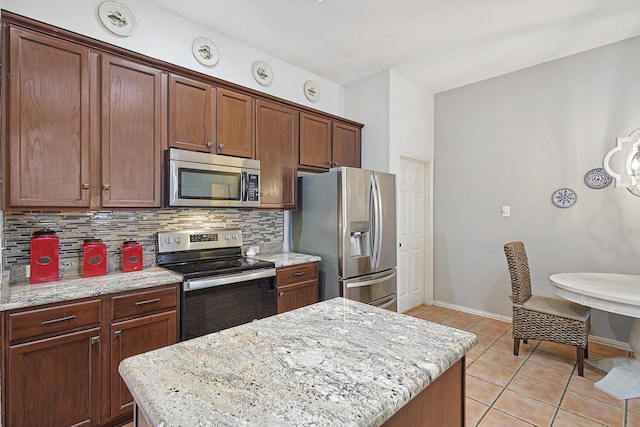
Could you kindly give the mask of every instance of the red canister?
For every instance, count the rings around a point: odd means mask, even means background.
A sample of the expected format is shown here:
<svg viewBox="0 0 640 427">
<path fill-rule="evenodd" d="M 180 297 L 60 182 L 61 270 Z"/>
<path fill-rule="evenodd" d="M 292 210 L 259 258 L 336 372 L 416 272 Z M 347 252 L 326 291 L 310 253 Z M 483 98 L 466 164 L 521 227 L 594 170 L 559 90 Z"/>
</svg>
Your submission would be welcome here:
<svg viewBox="0 0 640 427">
<path fill-rule="evenodd" d="M 122 271 L 124 272 L 139 271 L 143 269 L 143 248 L 138 242 L 134 241 L 126 241 L 123 243 L 122 258 Z"/>
<path fill-rule="evenodd" d="M 106 245 L 99 239 L 85 239 L 83 246 L 83 272 L 82 277 L 92 277 L 106 275 L 107 260 L 106 251 Z"/>
<path fill-rule="evenodd" d="M 59 280 L 59 240 L 54 230 L 44 229 L 33 233 L 30 244 L 30 283 L 33 284 Z"/>
</svg>

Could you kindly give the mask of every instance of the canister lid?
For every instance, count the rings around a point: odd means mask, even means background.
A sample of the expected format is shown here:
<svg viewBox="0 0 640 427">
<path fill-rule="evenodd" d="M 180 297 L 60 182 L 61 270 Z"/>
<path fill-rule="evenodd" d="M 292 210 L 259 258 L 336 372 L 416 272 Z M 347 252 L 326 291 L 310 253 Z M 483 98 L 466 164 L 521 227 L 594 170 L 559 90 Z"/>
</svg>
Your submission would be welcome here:
<svg viewBox="0 0 640 427">
<path fill-rule="evenodd" d="M 35 231 L 33 234 L 33 236 L 50 235 L 54 235 L 57 233 L 53 230 L 49 229 L 43 229 L 41 230 Z"/>
</svg>

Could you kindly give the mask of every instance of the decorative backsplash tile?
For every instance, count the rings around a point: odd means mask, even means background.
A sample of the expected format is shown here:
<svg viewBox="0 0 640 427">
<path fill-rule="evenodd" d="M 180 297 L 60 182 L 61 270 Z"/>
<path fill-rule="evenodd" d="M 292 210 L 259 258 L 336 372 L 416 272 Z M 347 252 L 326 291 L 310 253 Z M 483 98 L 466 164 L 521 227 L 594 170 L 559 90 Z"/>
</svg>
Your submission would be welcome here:
<svg viewBox="0 0 640 427">
<path fill-rule="evenodd" d="M 181 208 L 176 209 L 121 211 L 103 211 L 67 214 L 55 213 L 41 213 L 5 214 L 3 219 L 4 233 L 4 243 L 3 259 L 5 267 L 11 267 L 13 280 L 20 280 L 24 275 L 24 268 L 29 263 L 31 234 L 35 231 L 47 228 L 55 230 L 60 240 L 60 273 L 61 277 L 79 274 L 82 263 L 82 245 L 85 238 L 100 238 L 107 244 L 108 272 L 120 270 L 122 245 L 124 241 L 135 240 L 142 244 L 144 251 L 144 267 L 155 265 L 157 250 L 157 232 L 184 229 L 239 228 L 243 235 L 243 248 L 253 245 L 259 245 L 261 252 L 281 251 L 283 241 L 283 211 L 275 211 L 236 209 L 209 209 Z"/>
</svg>

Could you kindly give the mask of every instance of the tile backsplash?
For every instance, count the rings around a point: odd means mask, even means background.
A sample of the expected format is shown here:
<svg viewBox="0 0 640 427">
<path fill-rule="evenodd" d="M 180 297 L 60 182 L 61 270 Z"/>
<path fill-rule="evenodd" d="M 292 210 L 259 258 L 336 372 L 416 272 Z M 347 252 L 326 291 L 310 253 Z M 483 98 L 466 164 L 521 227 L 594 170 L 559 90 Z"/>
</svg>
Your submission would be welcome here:
<svg viewBox="0 0 640 427">
<path fill-rule="evenodd" d="M 4 228 L 3 239 L 4 250 L 2 260 L 6 267 L 12 267 L 12 280 L 21 280 L 24 276 L 25 267 L 30 261 L 30 241 L 32 232 L 46 228 L 54 230 L 60 240 L 60 277 L 79 275 L 82 262 L 82 245 L 85 238 L 100 238 L 106 243 L 108 260 L 107 272 L 119 271 L 121 264 L 121 249 L 124 241 L 135 240 L 142 244 L 144 251 L 144 267 L 155 265 L 157 250 L 157 232 L 187 229 L 238 228 L 243 232 L 243 248 L 257 244 L 262 252 L 282 251 L 283 241 L 283 211 L 235 209 L 212 209 L 182 208 L 175 209 L 120 211 L 106 211 L 71 213 L 31 213 L 13 214 L 5 213 L 2 223 Z"/>
</svg>

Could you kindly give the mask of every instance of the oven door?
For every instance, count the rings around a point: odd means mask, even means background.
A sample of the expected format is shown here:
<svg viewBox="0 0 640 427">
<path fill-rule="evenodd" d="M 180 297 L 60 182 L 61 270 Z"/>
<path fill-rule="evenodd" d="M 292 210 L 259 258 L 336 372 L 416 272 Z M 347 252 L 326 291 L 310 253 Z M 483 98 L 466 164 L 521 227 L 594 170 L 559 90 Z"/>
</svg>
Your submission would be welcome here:
<svg viewBox="0 0 640 427">
<path fill-rule="evenodd" d="M 276 299 L 275 269 L 265 269 L 229 276 L 199 279 L 182 282 L 180 324 L 180 337 L 182 341 L 212 333 L 253 321 L 254 320 L 277 314 Z"/>
</svg>

